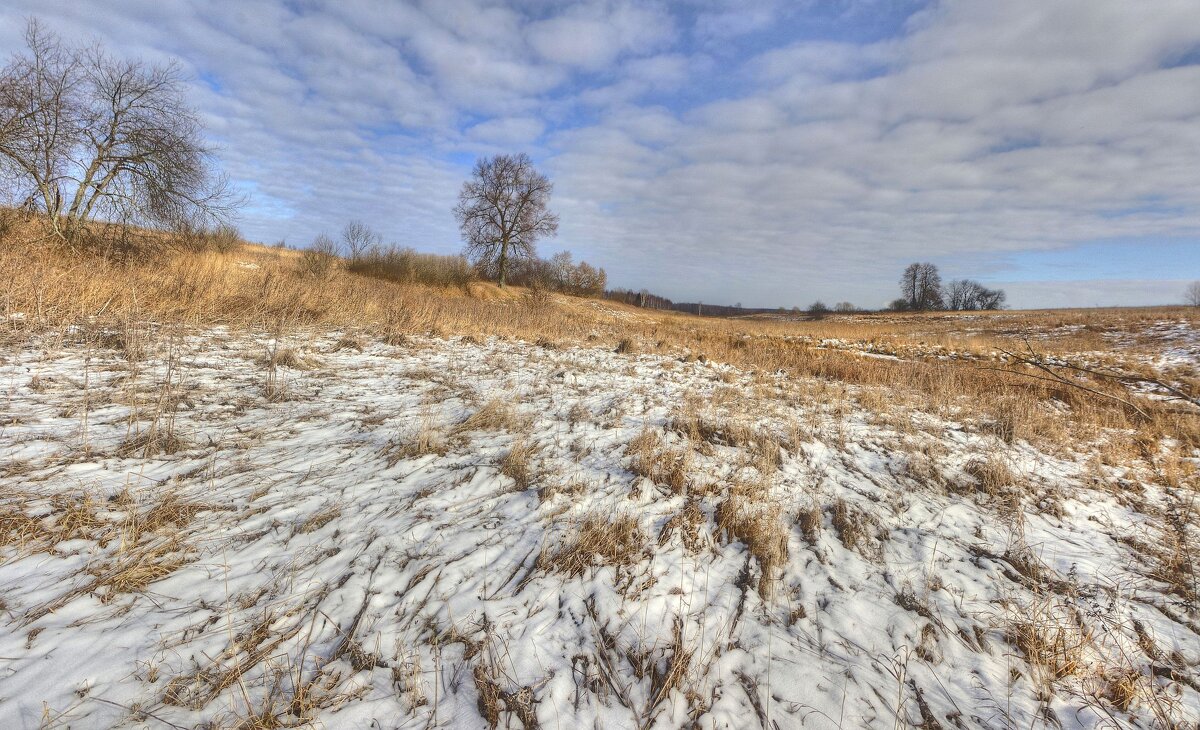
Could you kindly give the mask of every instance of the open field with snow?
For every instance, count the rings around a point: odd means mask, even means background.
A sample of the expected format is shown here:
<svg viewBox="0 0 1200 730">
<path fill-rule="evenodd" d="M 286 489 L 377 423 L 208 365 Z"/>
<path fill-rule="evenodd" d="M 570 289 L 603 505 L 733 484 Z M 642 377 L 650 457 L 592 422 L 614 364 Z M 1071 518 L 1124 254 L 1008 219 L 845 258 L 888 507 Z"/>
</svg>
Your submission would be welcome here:
<svg viewBox="0 0 1200 730">
<path fill-rule="evenodd" d="M 1085 727 L 1191 727 L 1200 717 L 1200 494 L 1197 410 L 1197 316 L 1185 310 L 829 318 L 805 323 L 703 320 L 566 297 L 538 303 L 494 291 L 394 293 L 395 310 L 313 315 L 279 262 L 227 258 L 189 267 L 209 279 L 201 294 L 152 301 L 82 272 L 44 269 L 78 286 L 74 312 L 28 277 L 8 288 L 0 363 L 0 726 L 5 727 Z M 301 303 L 266 326 L 237 320 L 245 292 Z M 158 270 L 154 285 L 168 291 L 174 279 Z M 354 283 L 321 284 L 327 297 Z"/>
</svg>

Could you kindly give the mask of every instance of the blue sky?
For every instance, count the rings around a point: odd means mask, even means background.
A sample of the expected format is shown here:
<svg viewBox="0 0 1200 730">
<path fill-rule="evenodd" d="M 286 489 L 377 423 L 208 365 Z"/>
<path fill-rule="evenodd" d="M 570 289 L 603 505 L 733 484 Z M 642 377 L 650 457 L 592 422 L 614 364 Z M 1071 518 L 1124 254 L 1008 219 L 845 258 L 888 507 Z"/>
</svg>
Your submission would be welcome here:
<svg viewBox="0 0 1200 730">
<path fill-rule="evenodd" d="M 462 247 L 450 210 L 476 156 L 525 150 L 555 181 L 561 235 L 540 245 L 545 256 L 563 248 L 606 268 L 614 285 L 649 289 L 675 299 L 791 307 L 822 299 L 879 307 L 896 296 L 898 274 L 910 260 L 937 262 L 946 278 L 971 277 L 1006 288 L 1018 307 L 1178 302 L 1187 281 L 1200 278 L 1200 4 L 1194 0 L 940 0 L 684 0 L 680 2 L 419 0 L 409 2 L 236 0 L 8 0 L 0 10 L 0 50 L 18 51 L 24 18 L 35 15 L 68 39 L 99 40 L 118 53 L 179 61 L 194 82 L 190 91 L 229 174 L 252 197 L 239 225 L 253 239 L 303 244 L 358 217 L 380 230 L 389 241 L 440 253 Z"/>
</svg>

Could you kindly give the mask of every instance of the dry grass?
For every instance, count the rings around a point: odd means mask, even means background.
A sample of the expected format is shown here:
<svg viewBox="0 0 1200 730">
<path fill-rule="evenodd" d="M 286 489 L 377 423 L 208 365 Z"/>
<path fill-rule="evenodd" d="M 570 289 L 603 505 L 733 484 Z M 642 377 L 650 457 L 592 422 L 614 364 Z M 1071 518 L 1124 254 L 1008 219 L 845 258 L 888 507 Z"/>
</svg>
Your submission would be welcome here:
<svg viewBox="0 0 1200 730">
<path fill-rule="evenodd" d="M 313 356 L 303 354 L 293 348 L 284 347 L 271 349 L 260 361 L 264 366 L 273 367 L 286 367 L 297 370 L 310 370 L 321 366 L 320 361 Z"/>
<path fill-rule="evenodd" d="M 1084 652 L 1089 643 L 1089 630 L 1082 624 L 1083 618 L 1078 610 L 1056 598 L 1013 609 L 1006 622 L 1007 637 L 1014 646 L 1018 648 L 1035 675 L 1030 679 L 1049 696 L 1050 689 L 1055 683 L 1080 672 L 1083 666 Z"/>
<path fill-rule="evenodd" d="M 116 450 L 116 456 L 148 458 L 162 454 L 170 455 L 187 449 L 189 445 L 188 441 L 169 428 L 160 427 L 156 422 L 142 432 L 132 435 L 121 443 Z"/>
<path fill-rule="evenodd" d="M 421 410 L 418 423 L 415 430 L 391 442 L 385 449 L 389 469 L 403 459 L 416 458 L 429 455 L 443 455 L 449 451 L 449 442 L 432 409 L 426 405 Z"/>
<path fill-rule="evenodd" d="M 498 728 L 502 713 L 508 713 L 527 730 L 534 730 L 540 727 L 537 719 L 536 706 L 538 701 L 532 688 L 527 685 L 511 691 L 502 687 L 503 676 L 500 670 L 491 664 L 479 663 L 471 671 L 478 696 L 478 706 L 480 713 L 491 729 Z"/>
<path fill-rule="evenodd" d="M 298 525 L 296 529 L 297 534 L 305 534 L 317 531 L 341 515 L 341 509 L 339 505 L 334 504 L 322 508 L 311 515 Z"/>
<path fill-rule="evenodd" d="M 877 560 L 882 556 L 882 548 L 880 538 L 882 530 L 876 518 L 869 513 L 840 498 L 834 501 L 831 510 L 831 523 L 839 539 L 847 549 L 857 552 L 865 558 Z"/>
<path fill-rule="evenodd" d="M 1000 513 L 1010 520 L 1015 519 L 1020 511 L 1024 492 L 1020 481 L 1013 473 L 1003 458 L 995 453 L 984 459 L 975 459 L 965 465 L 964 472 L 970 483 L 956 485 L 954 490 L 964 493 L 973 493 L 982 498 L 983 501 L 993 505 Z"/>
<path fill-rule="evenodd" d="M 819 542 L 823 519 L 823 514 L 819 504 L 814 501 L 809 507 L 800 509 L 797 515 L 797 523 L 806 541 L 812 546 L 816 546 Z"/>
<path fill-rule="evenodd" d="M 500 399 L 492 399 L 487 402 L 463 421 L 456 425 L 453 430 L 453 435 L 460 435 L 474 431 L 503 431 L 512 432 L 520 430 L 525 425 L 526 420 L 518 416 L 515 410 L 511 405 Z"/>
<path fill-rule="evenodd" d="M 626 453 L 630 458 L 630 470 L 635 474 L 645 478 L 658 485 L 666 486 L 672 493 L 681 494 L 687 490 L 689 483 L 688 472 L 691 460 L 691 450 L 671 448 L 665 445 L 657 432 L 646 428 L 627 445 Z"/>
<path fill-rule="evenodd" d="M 495 336 L 587 345 L 598 342 L 631 354 L 640 342 L 656 343 L 657 351 L 731 364 L 746 369 L 818 377 L 846 384 L 890 387 L 894 401 L 955 418 L 970 416 L 981 429 L 1008 441 L 1025 440 L 1058 447 L 1095 438 L 1098 429 L 1127 429 L 1147 443 L 1174 437 L 1186 448 L 1200 447 L 1200 420 L 1164 402 L 1136 399 L 1149 418 L 1141 418 L 1118 403 L 1063 384 L 1023 377 L 1032 370 L 1003 363 L 998 350 L 1019 348 L 1028 333 L 1053 333 L 1034 342 L 1046 354 L 1089 352 L 1108 344 L 1108 333 L 1127 333 L 1135 341 L 1147 324 L 1166 318 L 1200 323 L 1200 312 L 1187 308 L 1000 313 L 983 317 L 952 313 L 835 315 L 818 322 L 765 319 L 722 320 L 638 309 L 614 303 L 592 306 L 570 297 L 557 297 L 551 307 L 510 306 L 525 296 L 517 287 L 501 291 L 483 281 L 452 289 L 397 283 L 357 275 L 336 266 L 324 280 L 301 271 L 297 253 L 247 245 L 230 253 L 165 250 L 120 262 L 28 244 L 34 235 L 17 232 L 0 245 L 0 314 L 25 313 L 21 328 L 57 327 L 100 315 L 102 320 L 271 327 L 282 321 L 291 325 L 320 324 L 374 333 L 399 343 L 407 333 L 462 334 L 481 340 Z M 1082 377 L 1092 389 L 1112 394 L 1123 393 L 1122 385 Z M 900 360 L 860 357 L 862 349 L 895 354 Z M 1196 387 L 1195 373 L 1179 375 L 1186 387 Z M 1070 410 L 1070 419 L 1046 404 L 1060 404 Z"/>
<path fill-rule="evenodd" d="M 760 571 L 758 590 L 764 600 L 768 600 L 775 594 L 775 587 L 783 567 L 788 560 L 787 531 L 781 519 L 782 510 L 778 505 L 763 501 L 762 487 L 739 487 L 731 488 L 727 497 L 717 506 L 715 516 L 718 531 L 728 540 L 736 540 L 743 543 L 759 565 Z"/>
<path fill-rule="evenodd" d="M 553 552 L 544 552 L 539 559 L 539 565 L 542 569 L 578 577 L 596 566 L 611 566 L 620 571 L 633 565 L 643 557 L 649 540 L 639 527 L 636 518 L 628 514 L 607 515 L 594 513 L 586 516 L 580 520 L 564 546 Z"/>
<path fill-rule="evenodd" d="M 534 463 L 534 459 L 539 449 L 526 438 L 520 437 L 510 448 L 500 460 L 499 469 L 501 474 L 513 480 L 517 489 L 522 491 L 531 488 L 537 476 Z"/>
<path fill-rule="evenodd" d="M 136 550 L 159 535 L 177 538 L 199 513 L 215 507 L 185 501 L 172 491 L 165 492 L 147 509 L 139 510 L 135 500 L 127 491 L 108 501 L 98 500 L 90 491 L 57 493 L 49 498 L 49 515 L 37 518 L 29 512 L 36 512 L 34 497 L 15 495 L 0 507 L 0 547 L 13 547 L 16 554 L 47 551 L 66 540 L 90 540 L 103 550 L 115 541 L 118 545 L 118 556 Z"/>
<path fill-rule="evenodd" d="M 52 533 L 45 525 L 42 520 L 29 515 L 21 502 L 14 501 L 0 504 L 0 548 L 12 550 L 17 556 L 52 542 Z"/>
<path fill-rule="evenodd" d="M 699 502 L 696 498 L 689 498 L 683 509 L 676 513 L 666 521 L 660 531 L 658 542 L 660 546 L 670 540 L 672 536 L 677 534 L 686 549 L 693 553 L 699 553 L 706 545 L 707 541 L 705 528 L 707 521 Z"/>
<path fill-rule="evenodd" d="M 186 547 L 174 537 L 148 546 L 119 552 L 113 561 L 93 568 L 89 572 L 95 577 L 87 592 L 97 592 L 102 602 L 107 603 L 122 594 L 143 591 L 151 584 L 168 576 L 186 563 Z"/>
<path fill-rule="evenodd" d="M 90 493 L 75 494 L 63 493 L 54 495 L 51 499 L 51 504 L 56 514 L 54 525 L 55 542 L 79 538 L 96 539 L 98 530 L 108 526 L 109 522 L 98 515 L 99 506 Z"/>
</svg>

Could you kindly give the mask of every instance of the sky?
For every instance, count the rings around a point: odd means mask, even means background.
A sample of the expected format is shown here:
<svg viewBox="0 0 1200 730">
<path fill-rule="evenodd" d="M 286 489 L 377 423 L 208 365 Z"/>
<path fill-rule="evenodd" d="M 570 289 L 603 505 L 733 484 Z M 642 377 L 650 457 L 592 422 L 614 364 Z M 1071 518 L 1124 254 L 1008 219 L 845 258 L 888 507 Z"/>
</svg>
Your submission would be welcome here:
<svg viewBox="0 0 1200 730">
<path fill-rule="evenodd" d="M 1180 303 L 1186 283 L 1200 278 L 1200 0 L 686 0 L 663 2 L 624 0 L 408 0 L 6 0 L 0 7 L 0 54 L 19 51 L 25 19 L 33 16 L 70 41 L 99 41 L 117 54 L 180 62 L 223 168 L 249 197 L 238 226 L 252 240 L 301 246 L 358 218 L 398 245 L 454 254 L 463 246 L 451 209 L 476 157 L 526 151 L 555 184 L 551 208 L 561 216 L 559 235 L 538 244 L 543 256 L 565 249 L 607 270 L 610 286 L 649 290 L 675 300 L 805 308 L 816 299 L 878 308 L 898 296 L 899 275 L 909 261 L 935 262 L 946 280 L 967 277 L 1005 289 L 1014 308 Z"/>
</svg>

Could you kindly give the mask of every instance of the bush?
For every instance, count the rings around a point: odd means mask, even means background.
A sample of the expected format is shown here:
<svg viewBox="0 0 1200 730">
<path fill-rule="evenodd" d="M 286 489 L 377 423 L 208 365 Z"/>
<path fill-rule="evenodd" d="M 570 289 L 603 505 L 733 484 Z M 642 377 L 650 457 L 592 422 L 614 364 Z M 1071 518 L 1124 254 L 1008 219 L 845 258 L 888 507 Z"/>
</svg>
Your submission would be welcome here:
<svg viewBox="0 0 1200 730">
<path fill-rule="evenodd" d="M 539 287 L 552 291 L 582 297 L 604 297 L 607 280 L 605 270 L 594 267 L 584 261 L 574 264 L 570 251 L 564 251 L 555 255 L 549 260 L 534 257 L 516 260 L 511 263 L 507 281 L 514 285 L 532 288 Z"/>
<path fill-rule="evenodd" d="M 375 246 L 347 264 L 348 271 L 371 277 L 403 283 L 418 283 L 432 286 L 453 287 L 464 287 L 476 278 L 475 272 L 464 257 L 419 253 L 410 248 L 386 248 Z"/>
<path fill-rule="evenodd" d="M 241 235 L 237 228 L 231 225 L 223 224 L 208 232 L 207 237 L 207 246 L 221 253 L 230 253 L 237 249 L 241 244 Z"/>
<path fill-rule="evenodd" d="M 337 260 L 337 245 L 327 234 L 319 234 L 309 248 L 305 249 L 300 258 L 300 269 L 303 274 L 322 280 L 328 279 L 333 273 Z"/>
<path fill-rule="evenodd" d="M 212 228 L 184 222 L 176 227 L 174 233 L 174 240 L 177 245 L 188 251 L 199 252 L 210 250 L 214 250 L 221 253 L 229 253 L 237 249 L 241 243 L 241 235 L 237 228 L 228 224 L 222 224 Z"/>
</svg>

